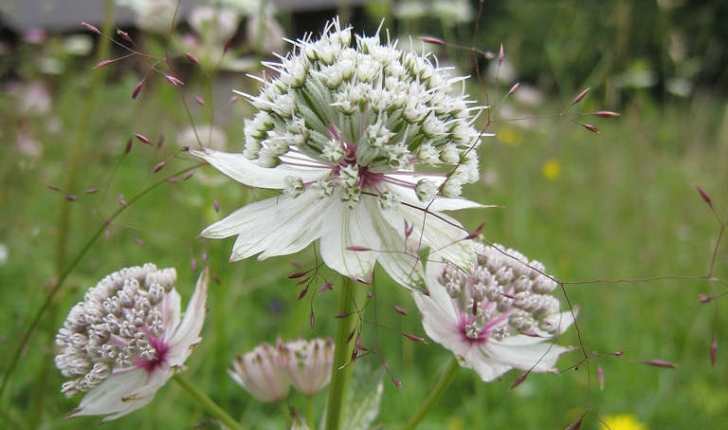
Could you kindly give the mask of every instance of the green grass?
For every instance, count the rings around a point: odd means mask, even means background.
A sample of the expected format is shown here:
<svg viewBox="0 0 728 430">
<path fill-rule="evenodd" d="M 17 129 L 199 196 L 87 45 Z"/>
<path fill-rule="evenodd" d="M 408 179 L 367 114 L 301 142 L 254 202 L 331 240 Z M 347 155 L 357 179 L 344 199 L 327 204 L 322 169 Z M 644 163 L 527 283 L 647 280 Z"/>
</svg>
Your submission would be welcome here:
<svg viewBox="0 0 728 430">
<path fill-rule="evenodd" d="M 501 381 L 485 384 L 473 372 L 462 369 L 437 407 L 419 429 L 511 428 L 546 429 L 564 428 L 587 408 L 593 409 L 583 428 L 598 428 L 597 414 L 632 413 L 651 428 L 715 428 L 728 419 L 725 317 L 722 300 L 701 305 L 698 294 L 724 293 L 725 286 L 699 279 L 707 270 L 720 227 L 694 187 L 698 184 L 710 194 L 718 214 L 725 218 L 728 205 L 728 118 L 724 100 L 698 94 L 691 101 L 658 105 L 637 97 L 626 106 L 620 119 L 598 121 L 598 136 L 563 118 L 542 119 L 528 131 L 510 123 L 496 122 L 491 131 L 509 130 L 522 138 L 515 147 L 486 137 L 480 151 L 482 169 L 497 178 L 494 183 L 480 183 L 465 190 L 469 198 L 502 207 L 456 213 L 470 229 L 485 221 L 485 239 L 512 247 L 545 264 L 550 273 L 567 282 L 564 290 L 571 304 L 579 304 L 580 340 L 572 328 L 561 342 L 582 348 L 590 357 L 585 364 L 579 348 L 560 359 L 561 376 L 532 374 L 518 389 L 508 389 L 519 373 L 510 371 Z M 282 338 L 332 336 L 336 299 L 331 293 L 313 296 L 324 279 L 312 285 L 307 298 L 296 300 L 301 288 L 285 276 L 297 269 L 288 262 L 293 258 L 308 268 L 315 258 L 312 248 L 292 257 L 228 264 L 231 241 L 206 241 L 196 236 L 204 226 L 260 195 L 226 179 L 212 185 L 200 180 L 200 176 L 222 177 L 207 166 L 186 182 L 162 184 L 124 211 L 80 260 L 30 339 L 0 401 L 0 421 L 3 427 L 58 429 L 95 427 L 100 418 L 61 419 L 78 404 L 60 395 L 61 375 L 52 367 L 53 337 L 71 306 L 103 276 L 122 267 L 147 262 L 177 267 L 184 303 L 191 293 L 197 274 L 189 265 L 192 258 L 201 266 L 203 252 L 220 282 L 212 283 L 202 344 L 188 362 L 188 377 L 248 428 L 282 428 L 286 423 L 279 406 L 259 404 L 224 374 L 235 354 L 252 349 L 258 343 Z M 46 184 L 65 184 L 67 159 L 88 75 L 67 79 L 54 90 L 54 111 L 44 118 L 26 118 L 45 150 L 38 160 L 21 154 L 14 145 L 19 120 L 12 96 L 0 95 L 5 155 L 0 162 L 4 185 L 0 190 L 0 241 L 9 248 L 8 260 L 0 269 L 0 369 L 4 373 L 23 333 L 56 281 L 57 216 L 64 205 L 73 205 L 67 261 L 73 260 L 95 232 L 119 206 L 119 195 L 128 201 L 165 176 L 197 163 L 179 152 L 174 140 L 186 121 L 178 96 L 162 81 L 148 87 L 139 101 L 128 100 L 135 79 L 108 82 L 102 89 L 83 152 L 77 190 L 51 191 Z M 364 344 L 377 349 L 401 389 L 386 379 L 379 422 L 396 429 L 407 421 L 452 357 L 436 343 L 415 344 L 400 336 L 401 331 L 425 337 L 415 307 L 405 290 L 392 284 L 383 272 L 377 272 L 374 299 L 364 310 Z M 148 407 L 105 425 L 104 429 L 216 428 L 179 386 L 169 383 Z M 249 113 L 243 104 L 226 105 L 227 94 L 216 102 L 216 118 L 228 117 L 229 150 L 240 150 L 242 118 Z M 161 152 L 135 141 L 132 152 L 124 156 L 126 141 L 134 133 L 167 138 Z M 717 253 L 713 275 L 728 279 L 728 248 L 724 240 Z M 546 179 L 540 168 L 547 159 L 559 160 L 562 173 L 554 180 Z M 650 367 L 640 361 L 660 358 L 677 364 L 677 369 Z M 718 365 L 710 367 L 709 350 L 713 331 L 718 345 Z M 53 115 L 64 125 L 61 132 L 47 132 L 46 124 Z M 379 359 L 369 353 L 356 366 L 381 366 Z M 576 110 L 596 110 L 602 106 L 587 98 Z M 603 368 L 606 388 L 600 391 L 595 367 Z M 289 402 L 301 411 L 305 399 L 294 394 Z M 152 168 L 164 159 L 169 161 L 163 170 L 153 175 Z M 538 114 L 562 108 L 551 101 Z M 317 318 L 313 332 L 308 328 L 311 309 Z M 408 317 L 394 312 L 395 304 L 406 308 Z M 201 119 L 211 114 L 203 109 L 192 112 Z M 326 401 L 322 395 L 315 401 L 321 412 Z M 79 197 L 74 203 L 63 199 L 69 192 Z M 222 206 L 220 216 L 213 209 L 214 199 Z M 188 93 L 205 92 L 189 84 Z M 249 84 L 236 77 L 235 87 Z M 84 194 L 91 186 L 100 192 Z M 621 358 L 608 355 L 623 350 Z M 324 271 L 325 279 L 338 279 Z"/>
</svg>

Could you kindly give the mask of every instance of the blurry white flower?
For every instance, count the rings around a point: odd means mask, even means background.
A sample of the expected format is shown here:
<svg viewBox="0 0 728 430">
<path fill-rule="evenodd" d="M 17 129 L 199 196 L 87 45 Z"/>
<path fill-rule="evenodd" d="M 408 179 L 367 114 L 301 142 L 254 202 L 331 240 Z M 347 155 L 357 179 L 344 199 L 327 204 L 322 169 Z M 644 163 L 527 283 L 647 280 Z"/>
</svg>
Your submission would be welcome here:
<svg viewBox="0 0 728 430">
<path fill-rule="evenodd" d="M 273 14 L 268 14 L 262 15 L 256 14 L 249 17 L 246 27 L 246 37 L 248 44 L 251 49 L 256 49 L 261 48 L 263 53 L 270 53 L 279 51 L 284 48 L 284 38 L 285 34 L 284 30 Z M 262 33 L 260 26 L 262 23 Z M 261 41 L 262 36 L 262 44 L 260 47 Z"/>
<path fill-rule="evenodd" d="M 286 369 L 287 356 L 280 354 L 277 348 L 267 343 L 263 343 L 250 352 L 237 356 L 232 363 L 232 369 L 228 369 L 228 374 L 243 388 L 261 401 L 270 402 L 276 402 L 286 398 L 290 390 L 291 381 Z"/>
<path fill-rule="evenodd" d="M 278 344 L 278 352 L 286 357 L 285 365 L 292 384 L 298 390 L 311 397 L 329 383 L 334 353 L 334 344 L 331 338 L 323 339 L 319 338 L 308 341 L 301 339 Z"/>
<path fill-rule="evenodd" d="M 45 116 L 50 113 L 52 101 L 50 92 L 46 84 L 41 81 L 36 81 L 16 87 L 12 91 L 18 95 L 19 99 L 17 107 L 17 111 L 22 115 Z"/>
<path fill-rule="evenodd" d="M 521 254 L 514 250 L 484 246 L 477 243 L 478 263 L 469 272 L 445 262 L 429 262 L 427 268 L 427 286 L 429 295 L 413 292 L 413 296 L 422 316 L 424 328 L 429 337 L 454 353 L 460 365 L 475 370 L 483 381 L 492 381 L 512 368 L 541 372 L 557 371 L 554 367 L 559 356 L 570 349 L 544 341 L 564 332 L 573 322 L 572 311 L 559 312 L 559 300 L 548 294 L 557 286 L 556 282 L 543 274 L 544 267 L 537 261 L 529 261 Z"/>
<path fill-rule="evenodd" d="M 188 127 L 177 136 L 178 142 L 181 147 L 190 147 L 192 148 L 202 146 L 218 150 L 224 150 L 227 145 L 227 139 L 224 131 L 217 127 L 207 124 L 202 124 Z"/>
<path fill-rule="evenodd" d="M 204 271 L 200 276 L 184 317 L 180 319 L 180 297 L 175 288 L 177 272 L 172 268 L 158 270 L 152 263 L 133 267 L 110 274 L 86 293 L 85 300 L 74 306 L 56 337 L 56 343 L 59 349 L 55 359 L 56 366 L 64 376 L 71 379 L 63 384 L 62 391 L 68 397 L 87 392 L 79 406 L 68 416 L 106 415 L 103 421 L 116 419 L 148 404 L 158 390 L 176 373 L 184 369 L 184 363 L 201 339 L 199 335 L 204 321 L 209 272 Z"/>
<path fill-rule="evenodd" d="M 0 243 L 0 266 L 4 266 L 7 262 L 9 253 L 8 248 L 4 243 Z"/>
<path fill-rule="evenodd" d="M 152 33 L 161 34 L 166 34 L 175 20 L 175 15 L 178 3 L 177 0 L 116 0 L 117 5 L 126 7 L 132 10 L 135 14 L 135 23 L 141 29 Z"/>
<path fill-rule="evenodd" d="M 93 38 L 87 34 L 73 34 L 65 37 L 63 41 L 64 51 L 70 55 L 83 56 L 90 54 L 93 48 Z"/>
<path fill-rule="evenodd" d="M 202 5 L 197 5 L 190 13 L 188 17 L 188 22 L 192 29 L 205 40 L 209 40 L 214 45 L 223 45 L 234 36 L 238 28 L 239 18 L 235 11 L 227 8 Z"/>
<path fill-rule="evenodd" d="M 396 18 L 404 20 L 412 20 L 424 18 L 428 14 L 428 9 L 425 4 L 425 1 L 419 0 L 405 0 L 394 3 L 393 8 L 393 13 Z"/>
<path fill-rule="evenodd" d="M 473 20 L 474 11 L 469 0 L 435 0 L 432 4 L 432 16 L 436 17 L 441 20 L 442 23 L 450 26 L 469 22 Z"/>
<path fill-rule="evenodd" d="M 245 125 L 245 147 L 242 153 L 224 153 L 211 150 L 191 151 L 230 177 L 252 187 L 284 190 L 281 195 L 247 205 L 201 232 L 204 237 L 221 238 L 238 235 L 231 258 L 237 260 L 258 254 L 261 259 L 298 252 L 318 239 L 324 263 L 345 276 L 367 281 L 377 260 L 396 281 L 408 287 L 424 287 L 420 256 L 406 251 L 406 241 L 413 238 L 419 250 L 427 246 L 448 260 L 467 268 L 473 261 L 472 249 L 459 222 L 437 212 L 481 206 L 460 197 L 461 185 L 478 181 L 477 149 L 481 134 L 472 126 L 480 107 L 473 107 L 462 89 L 462 78 L 449 76 L 448 70 L 436 67 L 427 55 L 397 50 L 395 41 L 382 44 L 378 35 L 371 37 L 356 36 L 356 47 L 350 47 L 352 37 L 350 28 L 341 29 L 338 20 L 330 21 L 319 41 L 298 40 L 295 52 L 266 65 L 277 72 L 277 77 L 265 82 L 259 97 L 244 94 L 259 111 Z M 414 171 L 424 165 L 426 172 Z"/>
</svg>

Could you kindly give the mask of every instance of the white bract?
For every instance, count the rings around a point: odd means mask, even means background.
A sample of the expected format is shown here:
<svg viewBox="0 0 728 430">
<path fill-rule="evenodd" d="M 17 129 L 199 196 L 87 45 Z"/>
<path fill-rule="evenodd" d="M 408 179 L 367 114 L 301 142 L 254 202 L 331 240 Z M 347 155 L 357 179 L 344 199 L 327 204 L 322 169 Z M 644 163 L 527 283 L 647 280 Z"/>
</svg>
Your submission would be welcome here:
<svg viewBox="0 0 728 430">
<path fill-rule="evenodd" d="M 319 41 L 296 40 L 294 52 L 267 66 L 276 72 L 275 78 L 264 82 L 259 96 L 244 95 L 259 111 L 245 123 L 245 145 L 242 153 L 232 154 L 207 149 L 190 151 L 230 177 L 248 186 L 282 190 L 282 195 L 250 204 L 203 230 L 202 235 L 211 239 L 238 236 L 233 248 L 232 261 L 259 254 L 259 259 L 298 252 L 318 239 L 324 263 L 345 276 L 367 281 L 377 260 L 393 278 L 404 286 L 424 288 L 419 251 L 426 247 L 450 261 L 467 267 L 473 260 L 472 250 L 460 223 L 438 212 L 481 206 L 460 197 L 462 185 L 478 181 L 478 160 L 476 152 L 482 134 L 472 126 L 482 107 L 474 107 L 463 91 L 463 78 L 449 76 L 449 70 L 437 67 L 429 55 L 398 50 L 395 42 L 382 43 L 378 34 L 372 37 L 356 36 L 354 47 L 350 28 L 341 29 L 337 19 L 329 23 Z"/>
<path fill-rule="evenodd" d="M 517 251 L 475 244 L 479 262 L 467 271 L 446 262 L 429 262 L 427 269 L 427 295 L 414 292 L 413 296 L 422 316 L 424 328 L 429 337 L 454 353 L 460 365 L 475 370 L 484 381 L 492 381 L 512 368 L 538 372 L 557 371 L 554 367 L 559 356 L 570 349 L 545 341 L 564 332 L 573 322 L 574 311 L 560 312 L 559 300 L 549 294 L 558 284 L 543 273 L 544 267 L 537 261 L 529 261 Z"/>
<path fill-rule="evenodd" d="M 73 307 L 56 337 L 56 343 L 59 349 L 54 361 L 64 377 L 72 378 L 62 385 L 62 392 L 69 397 L 86 392 L 79 406 L 68 416 L 106 415 L 103 421 L 116 419 L 148 404 L 170 377 L 184 368 L 184 363 L 201 339 L 199 335 L 204 322 L 208 280 L 207 270 L 200 276 L 184 317 L 180 317 L 180 297 L 175 288 L 177 272 L 172 268 L 158 270 L 152 263 L 139 267 L 132 267 L 110 274 L 87 292 L 84 300 Z"/>
</svg>

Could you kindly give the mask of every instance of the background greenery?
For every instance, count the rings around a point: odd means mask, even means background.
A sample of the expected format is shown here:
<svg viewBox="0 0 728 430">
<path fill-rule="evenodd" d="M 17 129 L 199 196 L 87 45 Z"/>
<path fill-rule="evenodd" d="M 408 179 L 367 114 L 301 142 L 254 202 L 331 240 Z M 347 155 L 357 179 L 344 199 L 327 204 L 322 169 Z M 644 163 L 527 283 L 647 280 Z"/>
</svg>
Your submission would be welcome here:
<svg viewBox="0 0 728 430">
<path fill-rule="evenodd" d="M 481 149 L 483 181 L 466 190 L 469 198 L 501 207 L 455 214 L 471 229 L 484 222 L 486 240 L 505 244 L 543 262 L 552 274 L 564 281 L 569 302 L 580 307 L 578 326 L 560 342 L 579 347 L 560 359 L 561 376 L 534 374 L 514 390 L 508 388 L 519 373 L 510 371 L 501 381 L 485 384 L 472 372 L 463 369 L 421 429 L 509 428 L 564 428 L 591 409 L 582 428 L 598 429 L 600 416 L 629 412 L 652 429 L 716 428 L 728 419 L 725 302 L 699 303 L 698 294 L 724 294 L 726 285 L 704 280 L 721 227 L 694 187 L 706 189 L 723 221 L 728 215 L 728 112 L 725 101 L 725 29 L 716 23 L 723 5 L 695 2 L 669 9 L 658 3 L 615 1 L 485 2 L 474 46 L 496 52 L 501 41 L 518 80 L 545 97 L 538 105 L 513 96 L 496 110 Z M 39 82 L 52 94 L 52 110 L 37 117 L 20 109 L 17 91 L 0 93 L 0 137 L 5 155 L 0 160 L 0 240 L 9 252 L 0 269 L 0 369 L 5 370 L 31 320 L 62 273 L 113 212 L 158 181 L 197 163 L 179 151 L 178 133 L 190 123 L 179 95 L 184 94 L 196 123 L 216 122 L 226 131 L 229 151 L 241 149 L 242 121 L 251 111 L 243 102 L 228 104 L 229 88 L 255 92 L 254 81 L 240 74 L 221 74 L 211 78 L 178 61 L 185 85 L 180 91 L 153 73 L 136 101 L 128 97 L 146 68 L 140 60 L 109 67 L 91 116 L 83 115 L 95 74 L 92 58 L 62 58 L 66 67 L 59 76 L 39 74 L 36 59 L 53 54 L 53 39 L 42 45 L 20 45 L 3 55 L 5 84 Z M 279 336 L 285 338 L 327 336 L 333 334 L 334 297 L 313 293 L 334 274 L 322 271 L 302 300 L 297 300 L 301 287 L 285 276 L 297 270 L 290 260 L 311 268 L 316 254 L 311 248 L 291 258 L 227 263 L 232 241 L 206 241 L 196 237 L 203 227 L 263 193 L 246 189 L 204 166 L 189 180 L 162 183 L 115 218 L 74 268 L 27 344 L 0 402 L 2 427 L 65 429 L 97 426 L 98 418 L 61 419 L 79 402 L 59 394 L 62 379 L 53 366 L 53 337 L 71 306 L 103 276 L 122 267 L 147 262 L 177 267 L 182 297 L 189 298 L 200 267 L 207 261 L 217 277 L 210 294 L 202 344 L 188 362 L 186 375 L 249 428 L 281 428 L 286 425 L 280 406 L 259 404 L 223 373 L 235 355 Z M 425 337 L 415 307 L 405 291 L 378 272 L 372 298 L 363 312 L 364 344 L 377 351 L 364 356 L 356 365 L 379 367 L 383 360 L 401 388 L 386 380 L 379 422 L 394 430 L 408 420 L 452 355 L 434 343 L 416 344 L 400 336 L 403 331 Z M 179 388 L 171 382 L 158 393 L 151 406 L 103 426 L 108 429 L 216 428 Z M 389 6 L 376 3 L 351 15 L 371 34 L 384 15 L 402 35 L 412 29 L 471 46 L 475 27 L 472 21 L 450 29 L 431 16 L 416 21 L 396 20 Z M 471 95 L 498 101 L 513 82 L 472 81 Z M 475 73 L 471 55 L 452 46 L 441 48 L 440 57 Z M 725 240 L 717 250 L 713 275 L 728 278 L 728 254 Z M 674 32 L 681 33 L 689 55 L 674 61 L 669 52 Z M 591 85 L 590 95 L 564 115 L 532 118 L 562 111 L 580 90 Z M 648 71 L 656 78 L 652 85 L 624 85 L 631 73 Z M 676 77 L 687 79 L 692 90 L 683 96 L 672 93 L 666 82 Z M 607 120 L 579 114 L 603 109 L 623 112 L 620 118 Z M 41 143 L 42 154 L 27 153 L 19 142 L 26 135 Z M 70 208 L 68 244 L 63 245 L 60 216 Z M 81 131 L 87 132 L 76 167 L 70 161 Z M 675 369 L 646 366 L 642 360 L 663 359 L 678 365 Z M 164 135 L 162 148 L 141 144 L 132 134 L 147 135 L 155 145 Z M 713 336 L 718 345 L 717 366 L 711 367 L 710 346 Z M 304 397 L 294 394 L 289 404 L 302 409 Z M 602 133 L 590 133 L 577 122 L 595 124 Z M 74 189 L 63 188 L 71 173 L 78 175 Z M 597 365 L 605 372 L 603 391 L 596 376 Z M 207 105 L 195 105 L 192 96 L 201 94 Z M 147 39 L 151 51 L 164 41 Z M 166 160 L 165 169 L 152 174 L 155 165 Z M 394 311 L 394 305 L 407 309 L 407 317 Z M 308 326 L 311 311 L 316 316 L 313 330 Z M 480 57 L 479 71 L 489 67 Z M 124 154 L 130 137 L 133 150 Z"/>
</svg>

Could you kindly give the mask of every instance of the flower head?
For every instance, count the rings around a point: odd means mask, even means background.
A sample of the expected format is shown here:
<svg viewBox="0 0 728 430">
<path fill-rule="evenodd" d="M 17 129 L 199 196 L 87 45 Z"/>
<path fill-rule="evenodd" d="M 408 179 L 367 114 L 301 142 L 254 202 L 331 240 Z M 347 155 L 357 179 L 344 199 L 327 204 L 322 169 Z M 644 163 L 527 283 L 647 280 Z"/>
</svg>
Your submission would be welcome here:
<svg viewBox="0 0 728 430">
<path fill-rule="evenodd" d="M 467 272 L 447 262 L 430 262 L 427 267 L 428 295 L 412 293 L 422 315 L 424 327 L 429 337 L 454 353 L 462 367 L 474 369 L 484 381 L 491 381 L 513 368 L 539 372 L 553 371 L 558 357 L 570 348 L 543 342 L 566 330 L 573 322 L 573 312 L 560 312 L 559 300 L 549 294 L 558 284 L 543 273 L 544 266 L 536 261 L 529 262 L 526 257 L 516 251 L 500 247 L 486 246 L 476 243 L 477 263 Z"/>
<path fill-rule="evenodd" d="M 331 338 L 323 339 L 318 338 L 308 341 L 301 339 L 278 344 L 278 351 L 285 356 L 286 369 L 295 388 L 309 396 L 313 395 L 327 385 L 330 379 L 334 353 L 334 344 Z"/>
<path fill-rule="evenodd" d="M 252 395 L 262 401 L 269 402 L 277 402 L 286 398 L 290 390 L 291 381 L 286 369 L 285 357 L 274 347 L 267 343 L 263 343 L 251 351 L 237 356 L 228 372 L 231 378 Z"/>
<path fill-rule="evenodd" d="M 201 274 L 184 317 L 180 319 L 180 297 L 175 288 L 177 272 L 172 268 L 158 270 L 152 263 L 139 267 L 132 267 L 110 274 L 87 292 L 84 300 L 73 307 L 55 339 L 59 350 L 55 358 L 56 367 L 70 380 L 62 384 L 62 392 L 69 397 L 86 392 L 78 408 L 71 413 L 71 417 L 86 415 L 107 415 L 103 421 L 116 419 L 146 405 L 171 376 L 183 369 L 186 360 L 201 339 L 199 335 L 204 321 L 208 279 L 207 270 Z"/>
<path fill-rule="evenodd" d="M 294 42 L 295 52 L 266 65 L 278 73 L 274 79 L 265 81 L 259 96 L 244 94 L 259 111 L 245 123 L 245 146 L 241 155 L 207 150 L 192 152 L 232 178 L 249 186 L 284 190 L 280 196 L 250 204 L 202 231 L 203 237 L 223 238 L 238 234 L 231 259 L 236 260 L 259 254 L 261 258 L 297 252 L 319 238 L 322 256 L 326 264 L 343 275 L 368 280 L 375 261 L 379 261 L 395 280 L 406 286 L 422 285 L 423 279 L 416 252 L 427 245 L 451 261 L 467 264 L 473 259 L 469 243 L 460 241 L 465 235 L 459 223 L 437 212 L 481 206 L 460 198 L 462 185 L 478 181 L 478 161 L 476 151 L 482 134 L 472 126 L 481 107 L 473 107 L 461 87 L 464 78 L 452 77 L 428 55 L 398 50 L 396 42 L 381 43 L 379 34 L 372 37 L 356 36 L 353 47 L 351 29 L 340 27 L 338 20 L 332 20 L 318 41 L 307 38 Z M 408 252 L 405 242 L 414 232 L 417 249 Z"/>
<path fill-rule="evenodd" d="M 291 384 L 300 391 L 310 396 L 314 395 L 329 382 L 333 360 L 334 346 L 332 340 L 328 339 L 314 339 L 307 341 L 302 339 L 286 342 L 278 341 L 275 347 L 267 343 L 262 343 L 250 352 L 237 356 L 228 373 L 237 383 L 252 395 L 263 401 L 270 402 L 276 402 L 283 399 L 288 395 Z"/>
</svg>

